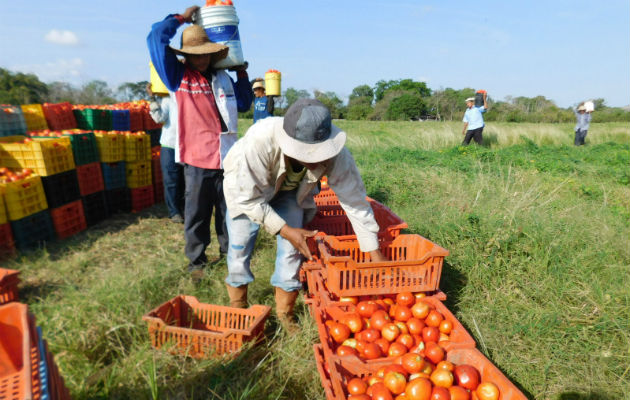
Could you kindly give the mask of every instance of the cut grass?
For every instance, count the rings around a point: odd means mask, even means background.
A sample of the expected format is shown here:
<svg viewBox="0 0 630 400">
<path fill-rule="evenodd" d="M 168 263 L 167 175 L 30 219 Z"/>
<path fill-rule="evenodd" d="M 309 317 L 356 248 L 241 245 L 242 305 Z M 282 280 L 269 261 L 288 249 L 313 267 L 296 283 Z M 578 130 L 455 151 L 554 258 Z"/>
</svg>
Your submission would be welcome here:
<svg viewBox="0 0 630 400">
<path fill-rule="evenodd" d="M 498 124 L 489 126 L 516 141 L 498 141 L 489 147 L 455 147 L 461 137 L 460 124 L 338 122 L 349 134 L 348 144 L 361 170 L 370 196 L 388 205 L 410 225 L 409 232 L 418 233 L 451 250 L 444 267 L 441 286 L 448 296 L 447 304 L 475 338 L 480 349 L 532 399 L 627 399 L 630 392 L 630 303 L 629 298 L 630 232 L 630 135 L 628 127 L 593 124 L 588 137 L 592 144 L 579 149 L 571 146 L 571 126 Z M 156 399 L 324 399 L 312 352 L 312 343 L 318 341 L 315 326 L 300 299 L 297 310 L 303 330 L 290 337 L 279 330 L 273 317 L 267 322 L 265 345 L 247 350 L 234 359 L 195 361 L 151 349 L 147 329 L 141 318 L 144 313 L 178 294 L 192 295 L 207 303 L 228 304 L 224 286 L 225 262 L 216 265 L 199 285 L 194 285 L 185 270 L 182 226 L 168 222 L 162 205 L 141 213 L 116 216 L 70 239 L 6 262 L 8 267 L 22 270 L 20 296 L 36 316 L 75 399 Z M 273 305 L 273 293 L 269 283 L 274 261 L 275 239 L 261 231 L 252 263 L 257 280 L 250 286 L 250 302 Z M 219 254 L 215 242 L 208 251 L 210 259 Z"/>
</svg>

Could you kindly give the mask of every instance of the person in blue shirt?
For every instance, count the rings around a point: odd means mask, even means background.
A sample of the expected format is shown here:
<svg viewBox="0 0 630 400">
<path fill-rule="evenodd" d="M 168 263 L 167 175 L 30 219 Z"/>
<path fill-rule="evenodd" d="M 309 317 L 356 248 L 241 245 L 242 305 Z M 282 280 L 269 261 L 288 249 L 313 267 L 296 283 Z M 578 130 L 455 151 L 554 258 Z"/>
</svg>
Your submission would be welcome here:
<svg viewBox="0 0 630 400">
<path fill-rule="evenodd" d="M 274 96 L 266 96 L 265 89 L 263 82 L 261 78 L 257 78 L 252 87 L 255 96 L 254 103 L 254 110 L 253 121 L 255 124 L 258 120 L 273 116 L 274 108 Z"/>
<path fill-rule="evenodd" d="M 475 98 L 471 97 L 466 99 L 467 109 L 462 120 L 465 124 L 463 130 L 463 135 L 465 135 L 462 145 L 467 146 L 473 138 L 475 142 L 480 145 L 482 144 L 482 133 L 484 126 L 484 122 L 482 113 L 486 112 L 488 107 L 487 102 L 487 93 L 483 93 L 483 106 L 478 107 L 474 106 Z"/>
<path fill-rule="evenodd" d="M 577 146 L 584 145 L 587 132 L 589 128 L 592 116 L 591 117 L 591 112 L 586 109 L 584 103 L 581 103 L 578 107 L 574 112 L 576 116 L 576 120 L 574 145 Z"/>
</svg>

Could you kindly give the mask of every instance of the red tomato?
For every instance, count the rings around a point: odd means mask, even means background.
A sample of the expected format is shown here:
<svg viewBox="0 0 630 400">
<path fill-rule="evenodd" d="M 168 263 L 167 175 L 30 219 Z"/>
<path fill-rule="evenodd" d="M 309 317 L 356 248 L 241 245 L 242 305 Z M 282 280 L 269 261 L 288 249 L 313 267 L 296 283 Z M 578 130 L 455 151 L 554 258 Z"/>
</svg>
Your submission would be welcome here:
<svg viewBox="0 0 630 400">
<path fill-rule="evenodd" d="M 410 334 L 416 335 L 421 334 L 422 330 L 425 326 L 425 323 L 421 320 L 414 317 L 411 317 L 407 322 L 407 326 Z"/>
<path fill-rule="evenodd" d="M 401 305 L 398 305 L 395 310 L 395 314 L 394 318 L 398 321 L 406 322 L 407 321 L 412 317 L 411 309 L 409 307 Z"/>
<path fill-rule="evenodd" d="M 494 384 L 490 382 L 481 382 L 475 392 L 480 400 L 498 400 L 500 393 L 498 387 Z"/>
<path fill-rule="evenodd" d="M 409 307 L 413 305 L 416 301 L 416 299 L 414 295 L 410 292 L 401 292 L 403 293 L 398 293 L 396 297 L 396 303 L 403 306 Z"/>
<path fill-rule="evenodd" d="M 437 386 L 432 388 L 431 400 L 451 400 L 451 396 L 449 390 L 446 388 Z"/>
<path fill-rule="evenodd" d="M 391 393 L 384 384 L 385 383 L 378 383 L 370 387 L 372 394 L 372 400 L 393 400 L 393 397 Z"/>
<path fill-rule="evenodd" d="M 407 378 L 408 374 L 409 375 L 405 368 L 400 364 L 391 364 L 385 367 L 384 366 L 383 373 L 385 374 L 389 372 L 397 372 L 401 374 Z"/>
<path fill-rule="evenodd" d="M 342 345 L 337 348 L 336 353 L 337 355 L 341 356 L 358 355 L 358 352 L 353 348 L 348 346 Z"/>
<path fill-rule="evenodd" d="M 453 385 L 454 378 L 452 373 L 446 369 L 435 369 L 430 376 L 432 383 L 436 386 L 440 387 L 447 388 Z"/>
<path fill-rule="evenodd" d="M 407 348 L 403 345 L 395 342 L 391 344 L 388 350 L 388 356 L 393 357 L 397 357 L 402 355 L 408 352 Z"/>
<path fill-rule="evenodd" d="M 349 381 L 347 385 L 347 389 L 348 393 L 352 395 L 356 395 L 365 394 L 367 390 L 368 386 L 366 382 L 359 378 L 354 378 Z"/>
<path fill-rule="evenodd" d="M 353 296 L 350 296 L 346 297 L 341 297 L 339 300 L 340 302 L 345 303 L 350 303 L 356 305 L 358 302 L 358 298 Z"/>
<path fill-rule="evenodd" d="M 436 365 L 436 369 L 446 369 L 452 372 L 453 372 L 455 367 L 453 363 L 449 361 L 443 360 Z"/>
<path fill-rule="evenodd" d="M 380 347 L 376 344 L 374 343 L 367 343 L 364 348 L 362 352 L 362 356 L 366 359 L 369 360 L 378 358 L 382 356 Z"/>
<path fill-rule="evenodd" d="M 415 341 L 412 335 L 408 334 L 401 334 L 396 340 L 397 343 L 401 343 L 402 344 L 409 350 L 413 348 L 415 344 Z"/>
<path fill-rule="evenodd" d="M 360 315 L 357 313 L 349 313 L 344 316 L 344 317 L 341 322 L 348 326 L 351 332 L 354 333 L 360 332 L 363 327 L 363 322 Z"/>
<path fill-rule="evenodd" d="M 476 368 L 470 365 L 462 364 L 456 366 L 454 370 L 455 382 L 457 385 L 472 391 L 476 390 L 478 386 L 480 381 L 480 377 L 479 373 Z"/>
<path fill-rule="evenodd" d="M 401 321 L 394 321 L 395 325 L 400 329 L 401 334 L 404 333 L 409 333 L 409 331 L 406 323 Z"/>
<path fill-rule="evenodd" d="M 423 320 L 428 316 L 430 309 L 429 305 L 423 301 L 419 301 L 413 305 L 411 309 L 412 311 L 412 315 L 416 318 L 422 320 Z"/>
<path fill-rule="evenodd" d="M 370 318 L 370 326 L 375 329 L 380 330 L 388 323 L 390 322 L 390 319 L 387 313 L 383 310 L 376 310 Z"/>
<path fill-rule="evenodd" d="M 425 321 L 426 325 L 432 327 L 436 327 L 436 328 L 440 326 L 440 324 L 444 318 L 443 318 L 442 314 L 435 310 L 431 310 L 425 319 Z"/>
<path fill-rule="evenodd" d="M 386 373 L 384 379 L 384 383 L 387 388 L 392 393 L 397 395 L 402 393 L 405 391 L 406 383 L 406 379 L 404 375 L 398 372 L 391 371 Z"/>
<path fill-rule="evenodd" d="M 428 327 L 428 326 L 422 329 L 422 337 L 425 344 L 429 342 L 436 342 L 439 340 L 440 334 L 438 329 L 434 327 Z"/>
<path fill-rule="evenodd" d="M 428 379 L 424 378 L 416 378 L 408 383 L 405 390 L 405 394 L 409 400 L 430 400 L 432 392 L 432 384 Z"/>
<path fill-rule="evenodd" d="M 364 341 L 369 342 L 374 342 L 379 339 L 381 338 L 381 333 L 377 330 L 372 328 L 362 331 L 361 333 Z"/>
<path fill-rule="evenodd" d="M 381 339 L 377 339 L 374 343 L 375 343 L 380 347 L 383 354 L 388 354 L 388 351 L 390 346 L 390 342 L 383 338 L 379 338 Z"/>
<path fill-rule="evenodd" d="M 451 400 L 470 400 L 470 393 L 465 389 L 459 386 L 452 386 L 448 388 L 449 391 L 451 396 Z"/>
<path fill-rule="evenodd" d="M 334 341 L 338 343 L 342 343 L 349 338 L 350 334 L 350 329 L 346 325 L 339 323 L 334 323 L 329 325 L 329 332 Z"/>
<path fill-rule="evenodd" d="M 371 398 L 369 395 L 365 394 L 360 394 L 362 395 L 349 395 L 347 399 L 348 400 L 371 400 Z"/>
<path fill-rule="evenodd" d="M 375 302 L 371 301 L 362 301 L 357 304 L 357 311 L 362 317 L 366 318 L 370 318 L 373 314 L 375 312 L 379 309 L 379 307 Z"/>
<path fill-rule="evenodd" d="M 432 363 L 436 364 L 443 360 L 445 356 L 444 350 L 434 342 L 429 342 L 425 344 L 425 357 L 429 359 Z"/>
<path fill-rule="evenodd" d="M 440 332 L 448 335 L 452 330 L 453 329 L 453 325 L 452 322 L 445 319 L 440 323 L 439 328 L 439 330 Z"/>
<path fill-rule="evenodd" d="M 420 372 L 424 365 L 424 359 L 418 354 L 411 353 L 403 354 L 401 361 L 403 368 L 411 374 Z"/>
<path fill-rule="evenodd" d="M 387 323 L 382 329 L 381 332 L 381 336 L 391 342 L 393 342 L 400 334 L 400 330 L 395 324 L 390 322 L 391 323 Z"/>
</svg>

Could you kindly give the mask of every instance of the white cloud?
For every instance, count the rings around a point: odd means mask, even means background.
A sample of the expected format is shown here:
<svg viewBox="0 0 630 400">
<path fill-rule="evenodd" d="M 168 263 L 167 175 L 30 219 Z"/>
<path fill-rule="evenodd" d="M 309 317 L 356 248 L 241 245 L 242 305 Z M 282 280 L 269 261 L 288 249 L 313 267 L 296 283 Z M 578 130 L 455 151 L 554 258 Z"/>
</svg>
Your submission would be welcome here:
<svg viewBox="0 0 630 400">
<path fill-rule="evenodd" d="M 61 30 L 53 29 L 47 33 L 44 38 L 47 41 L 56 44 L 70 46 L 74 46 L 78 44 L 79 40 L 77 36 L 74 32 L 67 30 Z"/>
<path fill-rule="evenodd" d="M 41 64 L 19 65 L 14 65 L 11 69 L 15 71 L 26 72 L 31 72 L 37 75 L 41 80 L 46 81 L 62 80 L 77 83 L 83 76 L 82 70 L 84 66 L 84 61 L 80 58 L 76 57 L 71 59 L 58 59 L 55 61 L 48 61 Z"/>
</svg>

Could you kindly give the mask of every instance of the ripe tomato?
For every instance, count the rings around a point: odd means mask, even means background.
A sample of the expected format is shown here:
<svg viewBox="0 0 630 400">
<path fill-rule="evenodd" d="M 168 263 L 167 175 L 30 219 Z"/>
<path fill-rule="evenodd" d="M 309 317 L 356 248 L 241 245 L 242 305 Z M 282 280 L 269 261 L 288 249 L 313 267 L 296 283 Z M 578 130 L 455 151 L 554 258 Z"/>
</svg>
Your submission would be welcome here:
<svg viewBox="0 0 630 400">
<path fill-rule="evenodd" d="M 375 302 L 371 301 L 362 301 L 357 304 L 357 311 L 362 317 L 366 318 L 370 318 L 373 314 L 373 313 L 379 309 L 379 307 Z"/>
<path fill-rule="evenodd" d="M 408 351 L 412 349 L 415 345 L 415 341 L 413 337 L 409 334 L 401 334 L 401 335 L 397 337 L 396 342 L 402 344 L 406 347 Z"/>
<path fill-rule="evenodd" d="M 453 325 L 452 322 L 445 319 L 440 323 L 439 328 L 439 330 L 440 332 L 448 335 L 452 330 L 453 329 Z"/>
<path fill-rule="evenodd" d="M 426 325 L 432 327 L 436 327 L 436 328 L 440 326 L 440 324 L 444 318 L 443 318 L 442 314 L 435 310 L 431 310 L 425 319 L 425 321 Z"/>
<path fill-rule="evenodd" d="M 348 338 L 350 339 L 346 339 L 342 344 L 344 346 L 346 346 L 356 349 L 358 341 L 354 338 Z"/>
<path fill-rule="evenodd" d="M 418 302 L 414 304 L 411 308 L 413 316 L 418 319 L 423 320 L 428 316 L 430 309 L 429 305 L 426 303 L 422 301 L 418 301 Z"/>
<path fill-rule="evenodd" d="M 455 381 L 457 385 L 472 391 L 476 390 L 479 384 L 480 380 L 480 376 L 478 370 L 474 367 L 470 365 L 462 364 L 456 366 L 454 370 Z"/>
<path fill-rule="evenodd" d="M 446 369 L 435 369 L 430 376 L 430 378 L 434 385 L 440 387 L 447 388 L 453 385 L 454 378 L 452 373 Z"/>
<path fill-rule="evenodd" d="M 381 336 L 391 342 L 393 342 L 400 334 L 400 329 L 395 324 L 390 322 L 391 323 L 388 323 L 382 328 L 381 332 Z"/>
<path fill-rule="evenodd" d="M 347 399 L 348 400 L 371 400 L 371 398 L 369 395 L 365 394 L 360 394 L 362 395 L 349 395 Z"/>
<path fill-rule="evenodd" d="M 408 353 L 403 355 L 401 360 L 401 364 L 403 368 L 411 374 L 417 373 L 421 371 L 424 365 L 424 359 L 418 354 Z"/>
<path fill-rule="evenodd" d="M 431 400 L 451 400 L 451 396 L 449 390 L 446 388 L 437 386 L 432 388 Z"/>
<path fill-rule="evenodd" d="M 431 395 L 432 391 L 432 385 L 429 379 L 423 378 L 416 378 L 408 383 L 405 390 L 406 397 L 410 400 L 430 400 Z"/>
<path fill-rule="evenodd" d="M 355 377 L 349 381 L 347 385 L 347 389 L 348 393 L 352 395 L 356 395 L 365 394 L 367 390 L 368 386 L 366 382 L 359 378 Z"/>
<path fill-rule="evenodd" d="M 475 392 L 480 400 L 498 400 L 500 393 L 498 387 L 494 383 L 488 382 L 481 382 L 477 388 Z"/>
<path fill-rule="evenodd" d="M 398 293 L 396 296 L 396 303 L 403 306 L 409 307 L 413 305 L 416 301 L 416 299 L 414 295 L 410 292 L 401 292 L 403 293 Z"/>
<path fill-rule="evenodd" d="M 378 330 L 371 328 L 370 329 L 366 329 L 361 332 L 363 340 L 367 342 L 374 342 L 379 339 L 381 338 L 381 334 Z"/>
<path fill-rule="evenodd" d="M 449 361 L 443 360 L 436 365 L 436 369 L 446 369 L 452 372 L 453 372 L 455 367 L 453 363 Z"/>
<path fill-rule="evenodd" d="M 407 322 L 407 326 L 410 334 L 416 335 L 421 334 L 422 330 L 425 326 L 425 324 L 422 320 L 415 318 L 417 317 L 411 317 Z"/>
<path fill-rule="evenodd" d="M 384 379 L 384 383 L 387 388 L 392 393 L 396 395 L 403 393 L 405 390 L 406 384 L 406 380 L 405 376 L 398 372 L 391 371 L 386 373 Z"/>
<path fill-rule="evenodd" d="M 381 350 L 379 346 L 377 344 L 373 343 L 367 343 L 364 348 L 362 352 L 362 355 L 365 359 L 370 360 L 378 358 L 382 356 Z"/>
<path fill-rule="evenodd" d="M 348 326 L 351 332 L 354 333 L 360 332 L 363 328 L 363 322 L 360 315 L 357 313 L 347 313 L 343 318 L 341 322 Z"/>
<path fill-rule="evenodd" d="M 409 307 L 401 305 L 398 305 L 395 310 L 395 317 L 394 315 L 395 320 L 399 321 L 406 322 L 412 317 L 411 309 Z"/>
<path fill-rule="evenodd" d="M 388 351 L 390 346 L 390 342 L 383 338 L 379 338 L 381 339 L 377 339 L 374 343 L 376 344 L 381 348 L 381 352 L 384 354 L 388 354 Z"/>
<path fill-rule="evenodd" d="M 433 327 L 428 327 L 428 326 L 422 329 L 422 337 L 425 344 L 429 342 L 437 342 L 439 339 L 439 331 L 437 328 Z"/>
<path fill-rule="evenodd" d="M 448 388 L 449 391 L 451 396 L 451 400 L 470 400 L 471 395 L 470 394 L 467 390 L 459 386 L 452 386 Z"/>
<path fill-rule="evenodd" d="M 394 323 L 399 329 L 402 335 L 404 333 L 409 333 L 408 327 L 407 327 L 406 323 L 399 321 L 395 321 Z"/>
<path fill-rule="evenodd" d="M 400 364 L 391 364 L 385 367 L 384 368 L 383 373 L 386 374 L 389 372 L 397 372 L 403 375 L 406 379 L 409 374 L 404 367 Z"/>
<path fill-rule="evenodd" d="M 433 342 L 429 342 L 425 344 L 425 357 L 435 364 L 436 364 L 443 360 L 445 356 L 445 352 L 440 346 Z"/>
<path fill-rule="evenodd" d="M 393 400 L 393 397 L 391 393 L 384 384 L 385 383 L 378 383 L 370 387 L 372 394 L 371 393 L 372 399 L 373 400 Z"/>
<path fill-rule="evenodd" d="M 358 352 L 353 348 L 348 346 L 342 345 L 337 348 L 336 353 L 338 355 L 344 357 L 342 356 L 358 355 Z"/>
<path fill-rule="evenodd" d="M 345 297 L 341 297 L 339 300 L 340 302 L 345 303 L 350 303 L 356 305 L 358 302 L 358 298 L 353 296 L 349 296 Z"/>
<path fill-rule="evenodd" d="M 396 357 L 401 356 L 406 353 L 408 352 L 407 347 L 399 343 L 393 342 L 390 346 L 388 350 L 388 356 L 392 357 Z"/>
<path fill-rule="evenodd" d="M 365 346 L 369 343 L 362 340 L 357 340 L 356 347 L 355 347 L 359 354 L 362 354 L 365 348 Z"/>
<path fill-rule="evenodd" d="M 380 330 L 388 323 L 390 322 L 390 319 L 387 313 L 383 310 L 378 310 L 374 312 L 370 318 L 370 326 L 375 329 Z"/>
<path fill-rule="evenodd" d="M 388 314 L 391 319 L 395 319 L 396 311 L 398 304 L 395 304 L 391 306 L 388 311 Z"/>
<path fill-rule="evenodd" d="M 349 338 L 350 334 L 350 329 L 346 325 L 339 323 L 334 323 L 329 326 L 329 332 L 334 341 L 338 343 L 342 343 Z"/>
</svg>

